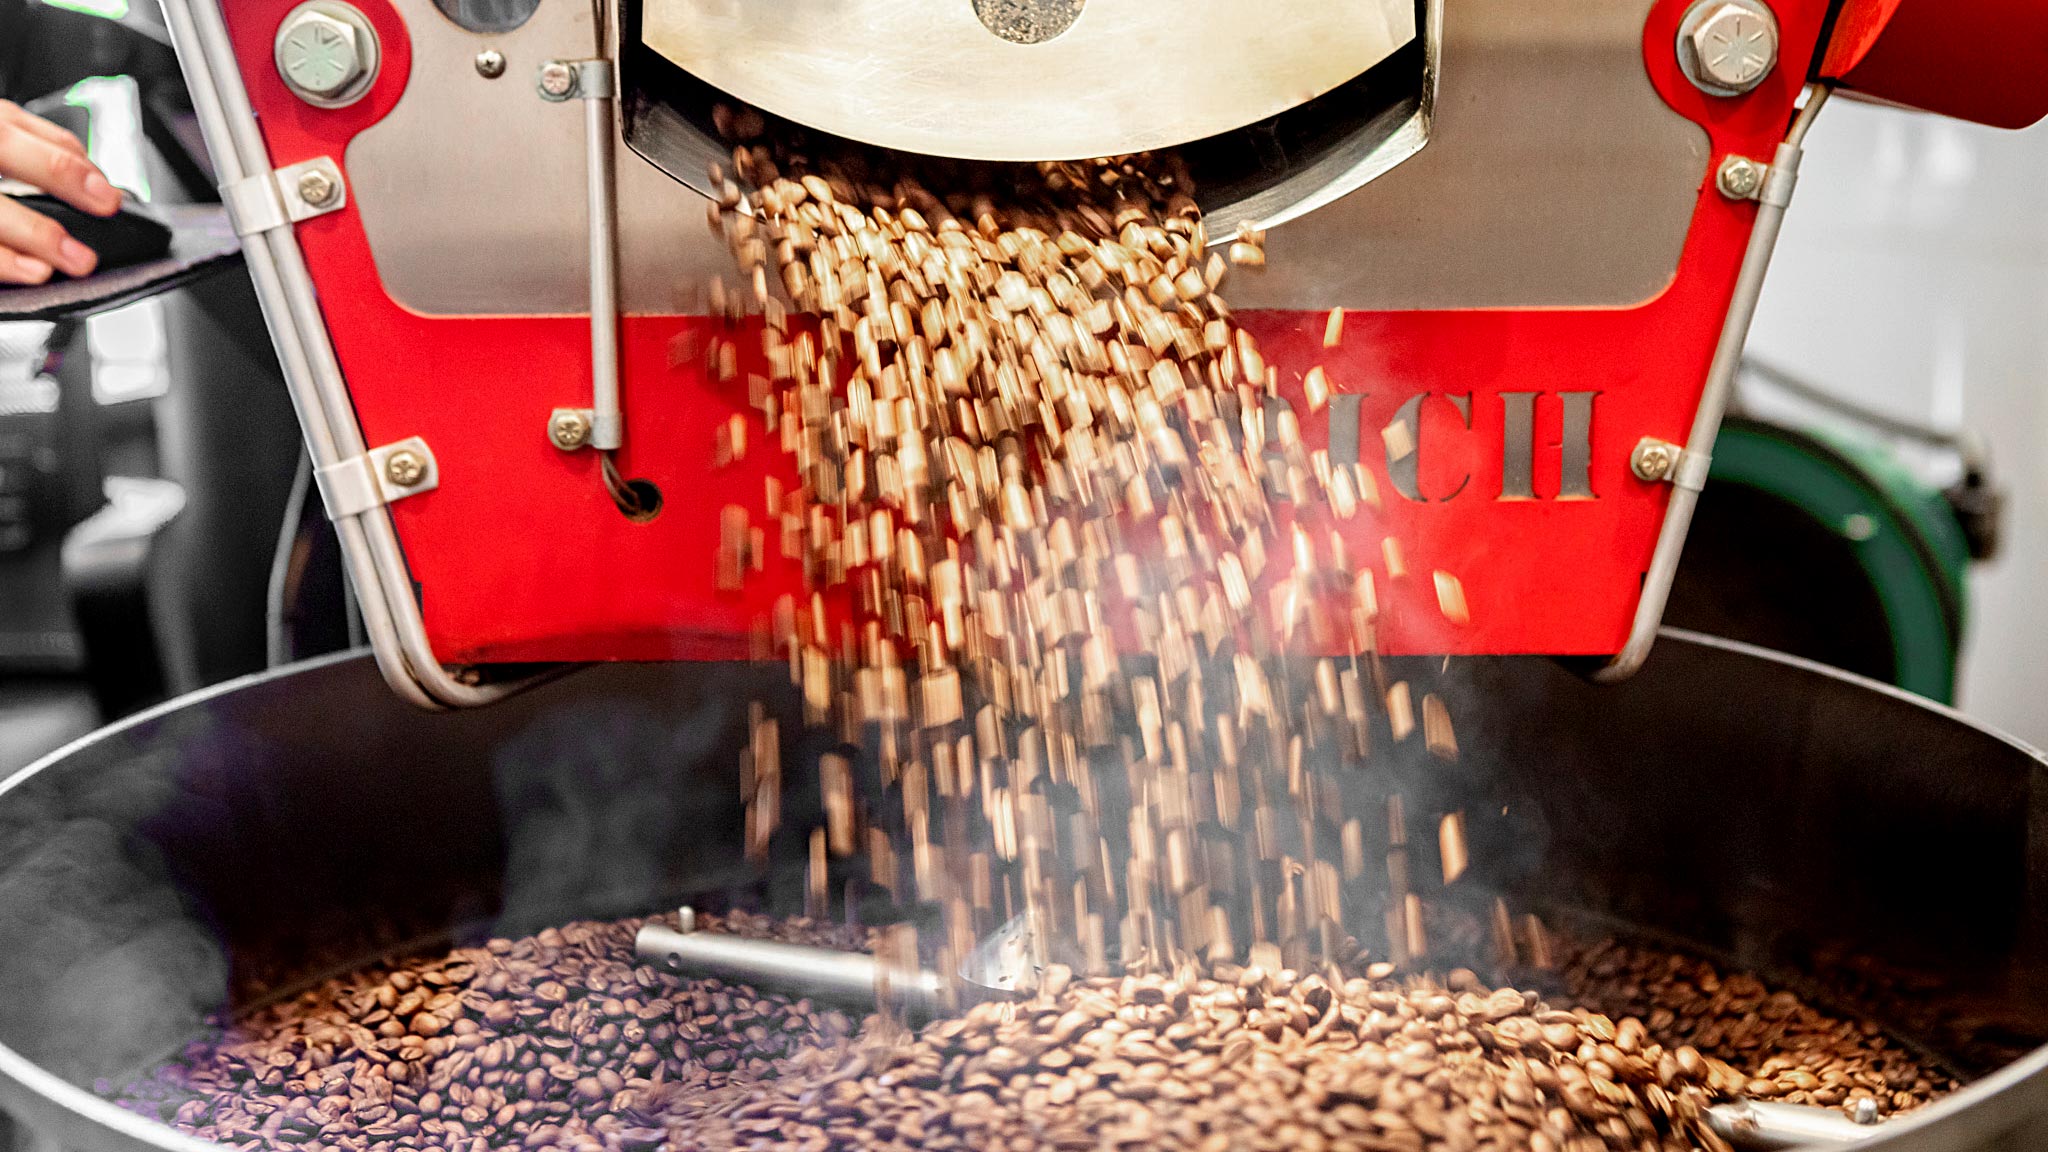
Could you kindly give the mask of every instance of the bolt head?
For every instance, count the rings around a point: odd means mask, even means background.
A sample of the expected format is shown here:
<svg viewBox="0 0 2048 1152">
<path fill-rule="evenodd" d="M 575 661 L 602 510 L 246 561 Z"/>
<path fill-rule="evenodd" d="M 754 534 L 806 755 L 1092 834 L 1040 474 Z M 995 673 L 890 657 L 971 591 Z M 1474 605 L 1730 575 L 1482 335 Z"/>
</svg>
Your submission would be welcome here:
<svg viewBox="0 0 2048 1152">
<path fill-rule="evenodd" d="M 367 69 L 363 47 L 357 29 L 347 22 L 318 11 L 302 10 L 292 17 L 280 35 L 277 50 L 278 63 L 286 80 L 297 90 L 318 97 L 337 97 L 363 77 Z"/>
<path fill-rule="evenodd" d="M 325 172 L 315 169 L 306 171 L 299 176 L 296 187 L 299 196 L 307 204 L 314 207 L 325 207 L 333 202 L 339 190 L 339 184 Z"/>
<path fill-rule="evenodd" d="M 1739 94 L 1755 89 L 1776 65 L 1778 54 L 1778 31 L 1775 23 L 1748 5 L 1724 1 L 1703 15 L 1688 38 L 1699 76 L 1716 86 Z"/>
<path fill-rule="evenodd" d="M 539 87 L 542 94 L 553 99 L 565 99 L 574 94 L 576 86 L 576 73 L 569 64 L 559 61 L 551 61 L 542 66 L 539 77 Z"/>
<path fill-rule="evenodd" d="M 386 460 L 385 473 L 388 480 L 399 487 L 410 488 L 424 481 L 427 471 L 427 463 L 418 453 L 408 450 L 400 450 L 389 455 Z"/>
<path fill-rule="evenodd" d="M 549 437 L 556 447 L 565 451 L 581 448 L 587 443 L 591 432 L 590 419 L 580 411 L 565 409 L 554 412 L 549 424 Z"/>
<path fill-rule="evenodd" d="M 502 75 L 506 68 L 506 59 L 497 49 L 485 49 L 476 55 L 474 65 L 478 74 L 487 79 L 494 79 Z"/>
<path fill-rule="evenodd" d="M 1722 164 L 1717 175 L 1718 187 L 1723 194 L 1733 199 L 1750 199 L 1755 197 L 1761 188 L 1764 176 L 1764 167 L 1746 157 L 1730 156 Z"/>
<path fill-rule="evenodd" d="M 1661 481 L 1669 475 L 1677 464 L 1678 454 L 1674 445 L 1650 438 L 1646 438 L 1638 443 L 1631 456 L 1631 469 L 1637 477 L 1647 482 Z"/>
</svg>

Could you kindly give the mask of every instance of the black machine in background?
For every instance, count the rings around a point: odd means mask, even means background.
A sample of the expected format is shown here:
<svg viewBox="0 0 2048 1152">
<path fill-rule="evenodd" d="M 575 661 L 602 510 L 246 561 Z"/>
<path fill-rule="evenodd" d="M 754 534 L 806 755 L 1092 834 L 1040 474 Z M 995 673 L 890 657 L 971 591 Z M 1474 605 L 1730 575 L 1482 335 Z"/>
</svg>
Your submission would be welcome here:
<svg viewBox="0 0 2048 1152">
<path fill-rule="evenodd" d="M 35 289 L 0 288 L 0 772 L 11 771 L 74 735 L 158 701 L 300 656 L 349 646 L 341 573 L 316 502 L 305 499 L 297 428 L 252 288 L 234 252 L 175 58 L 152 0 L 103 16 L 26 0 L 0 0 L 0 95 L 68 128 L 96 150 L 126 147 L 138 159 L 129 196 L 179 229 L 171 258 L 122 270 L 108 253 L 93 278 Z M 110 395 L 95 380 L 112 350 L 93 340 L 91 316 L 160 291 L 165 284 L 184 285 L 154 298 L 162 335 L 147 354 L 163 383 L 134 396 Z M 75 94 L 100 76 L 132 82 L 132 106 L 98 125 L 94 103 Z"/>
</svg>

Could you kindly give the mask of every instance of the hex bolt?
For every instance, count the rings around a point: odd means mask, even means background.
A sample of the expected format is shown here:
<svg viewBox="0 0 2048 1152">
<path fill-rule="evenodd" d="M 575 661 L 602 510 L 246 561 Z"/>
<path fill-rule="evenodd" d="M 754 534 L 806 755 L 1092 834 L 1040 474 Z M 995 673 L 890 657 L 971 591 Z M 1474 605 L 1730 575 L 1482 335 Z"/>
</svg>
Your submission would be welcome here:
<svg viewBox="0 0 2048 1152">
<path fill-rule="evenodd" d="M 1762 187 L 1766 172 L 1766 167 L 1744 156 L 1730 155 L 1723 162 L 1717 171 L 1717 187 L 1722 194 L 1730 199 L 1745 200 L 1756 198 Z"/>
<path fill-rule="evenodd" d="M 409 450 L 400 450 L 390 454 L 385 461 L 385 476 L 391 483 L 402 488 L 411 488 L 422 482 L 427 474 L 427 462 L 416 452 Z"/>
<path fill-rule="evenodd" d="M 592 429 L 590 418 L 584 412 L 573 409 L 557 409 L 552 416 L 548 428 L 550 441 L 558 448 L 565 451 L 578 449 L 587 444 Z"/>
<path fill-rule="evenodd" d="M 339 98 L 368 73 L 368 50 L 358 29 L 349 21 L 313 8 L 301 8 L 291 15 L 280 30 L 276 44 L 276 62 L 286 83 L 299 95 L 318 101 Z"/>
<path fill-rule="evenodd" d="M 497 49 L 485 49 L 477 54 L 474 59 L 474 67 L 479 75 L 487 79 L 495 79 L 502 75 L 506 68 L 506 59 Z"/>
<path fill-rule="evenodd" d="M 577 93 L 577 76 L 574 68 L 568 63 L 559 60 L 546 62 L 541 69 L 538 82 L 539 91 L 544 98 L 555 101 L 568 100 Z"/>
<path fill-rule="evenodd" d="M 300 198 L 311 207 L 325 207 L 333 203 L 339 191 L 339 184 L 327 173 L 318 169 L 312 169 L 301 173 L 296 184 L 296 190 Z"/>
<path fill-rule="evenodd" d="M 1761 0 L 1699 0 L 1682 19 L 1679 43 L 1680 64 L 1690 80 L 1703 91 L 1722 97 L 1742 95 L 1758 87 L 1778 63 L 1780 31 L 1775 16 Z"/>
<path fill-rule="evenodd" d="M 1630 461 L 1632 472 L 1641 480 L 1652 483 L 1662 481 L 1670 477 L 1678 462 L 1680 451 L 1677 445 L 1652 437 L 1643 437 L 1636 446 L 1631 455 Z"/>
</svg>

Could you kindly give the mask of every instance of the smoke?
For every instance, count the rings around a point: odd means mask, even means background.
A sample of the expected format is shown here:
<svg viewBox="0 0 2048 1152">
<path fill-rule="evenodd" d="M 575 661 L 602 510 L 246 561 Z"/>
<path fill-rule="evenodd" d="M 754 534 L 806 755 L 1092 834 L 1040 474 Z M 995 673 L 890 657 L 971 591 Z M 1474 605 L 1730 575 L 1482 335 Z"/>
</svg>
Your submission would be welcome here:
<svg viewBox="0 0 2048 1152">
<path fill-rule="evenodd" d="M 659 702 L 623 696 L 586 698 L 540 713 L 491 753 L 491 786 L 504 821 L 504 901 L 495 932 L 518 935 L 575 917 L 637 914 L 684 897 L 734 896 L 759 882 L 759 872 L 743 860 L 738 758 L 745 741 L 750 702 L 788 698 L 787 676 L 778 669 L 706 664 L 677 666 L 665 675 L 675 697 Z"/>
<path fill-rule="evenodd" d="M 227 962 L 211 931 L 191 917 L 155 847 L 137 833 L 137 826 L 176 790 L 175 765 L 168 754 L 142 756 L 107 769 L 94 770 L 89 752 L 83 765 L 61 764 L 0 794 L 0 936 L 9 942 L 0 952 L 0 1041 L 66 1079 L 88 1085 L 96 1078 L 121 1076 L 166 1055 L 191 1038 L 227 998 Z"/>
</svg>

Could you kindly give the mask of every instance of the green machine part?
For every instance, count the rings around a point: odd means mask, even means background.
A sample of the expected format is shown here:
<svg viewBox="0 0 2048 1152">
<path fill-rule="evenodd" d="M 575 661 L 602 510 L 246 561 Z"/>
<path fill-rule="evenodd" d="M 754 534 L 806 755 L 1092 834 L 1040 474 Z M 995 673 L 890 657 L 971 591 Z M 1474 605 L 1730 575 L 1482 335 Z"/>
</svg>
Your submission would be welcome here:
<svg viewBox="0 0 2048 1152">
<path fill-rule="evenodd" d="M 1948 500 L 1878 443 L 1826 432 L 1793 429 L 1745 417 L 1725 422 L 1666 617 L 1669 623 L 1737 638 L 1849 669 L 1945 703 L 1953 702 L 1967 599 L 1968 542 Z"/>
</svg>

